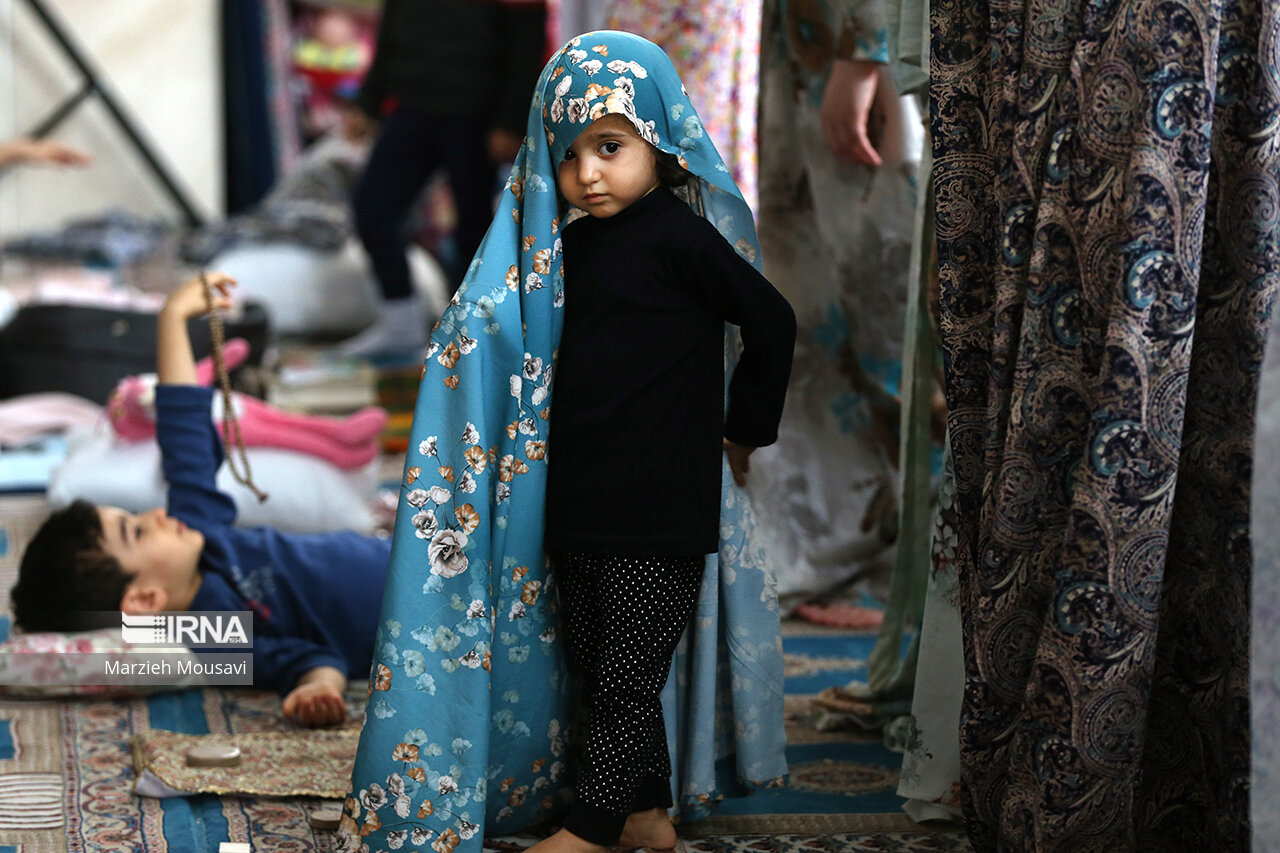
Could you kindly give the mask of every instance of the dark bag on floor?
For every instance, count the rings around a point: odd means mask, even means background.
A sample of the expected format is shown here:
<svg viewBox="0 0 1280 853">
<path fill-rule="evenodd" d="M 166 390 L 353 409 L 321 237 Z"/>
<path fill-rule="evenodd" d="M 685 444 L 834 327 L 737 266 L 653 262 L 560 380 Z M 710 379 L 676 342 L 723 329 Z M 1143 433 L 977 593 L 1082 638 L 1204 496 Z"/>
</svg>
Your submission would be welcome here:
<svg viewBox="0 0 1280 853">
<path fill-rule="evenodd" d="M 0 399 L 33 393 L 57 391 L 74 394 L 103 405 L 119 380 L 129 375 L 156 371 L 156 313 L 77 305 L 38 304 L 23 307 L 0 332 Z M 225 338 L 243 337 L 251 344 L 247 364 L 259 366 L 268 340 L 268 318 L 260 303 L 245 303 L 241 319 L 225 321 Z M 211 353 L 211 331 L 207 318 L 195 318 L 188 325 L 196 360 Z"/>
</svg>

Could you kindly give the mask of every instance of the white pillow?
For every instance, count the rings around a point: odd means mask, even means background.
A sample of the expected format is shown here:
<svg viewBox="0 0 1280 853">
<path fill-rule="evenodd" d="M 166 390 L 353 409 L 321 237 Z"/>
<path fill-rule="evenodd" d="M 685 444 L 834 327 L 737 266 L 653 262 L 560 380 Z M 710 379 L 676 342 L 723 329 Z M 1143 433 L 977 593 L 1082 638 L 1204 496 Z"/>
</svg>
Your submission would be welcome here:
<svg viewBox="0 0 1280 853">
<path fill-rule="evenodd" d="M 137 646 L 124 641 L 120 626 L 76 633 L 47 632 L 15 635 L 0 643 L 0 696 L 44 699 L 77 697 L 134 696 L 199 684 L 201 676 L 181 675 L 180 662 L 197 660 L 194 653 L 184 647 Z M 110 658 L 128 662 L 137 653 L 138 660 L 167 661 L 176 676 L 161 683 L 138 682 L 130 677 L 108 678 L 104 672 L 104 660 Z"/>
<path fill-rule="evenodd" d="M 378 463 L 376 459 L 363 468 L 347 472 L 312 455 L 271 448 L 249 448 L 248 457 L 255 483 L 270 496 L 260 504 L 251 492 L 235 480 L 227 464 L 218 471 L 217 486 L 232 497 L 238 510 L 237 525 L 243 527 L 267 526 L 288 532 L 322 532 L 340 530 L 372 533 L 375 525 L 373 502 L 378 486 Z M 103 423 L 94 429 L 71 433 L 71 449 L 64 463 L 53 471 L 46 497 L 54 507 L 65 506 L 80 497 L 96 504 L 120 507 L 130 512 L 143 512 L 166 504 L 166 489 L 162 477 L 158 444 L 154 441 L 123 442 Z"/>
<path fill-rule="evenodd" d="M 378 290 L 366 257 L 358 241 L 351 239 L 336 253 L 289 243 L 244 244 L 229 249 L 210 261 L 207 268 L 225 273 L 238 280 L 238 296 L 263 304 L 268 312 L 273 334 L 298 335 L 357 332 L 374 321 Z M 447 305 L 449 296 L 443 271 L 430 255 L 418 246 L 411 245 L 407 254 L 412 279 L 416 290 L 433 316 L 439 317 Z"/>
</svg>

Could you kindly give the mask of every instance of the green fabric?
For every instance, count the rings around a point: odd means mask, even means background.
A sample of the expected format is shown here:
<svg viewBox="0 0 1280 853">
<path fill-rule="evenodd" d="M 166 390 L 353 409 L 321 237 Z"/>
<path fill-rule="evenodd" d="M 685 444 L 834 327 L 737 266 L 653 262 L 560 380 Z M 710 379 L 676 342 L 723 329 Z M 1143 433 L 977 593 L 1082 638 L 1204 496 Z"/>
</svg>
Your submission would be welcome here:
<svg viewBox="0 0 1280 853">
<path fill-rule="evenodd" d="M 929 19 L 929 4 L 924 0 L 884 0 L 888 32 L 889 65 L 895 88 L 901 94 L 927 94 L 930 38 Z"/>
<path fill-rule="evenodd" d="M 933 185 L 928 180 L 922 203 L 917 206 L 909 282 L 913 283 L 907 303 L 902 390 L 902 415 L 899 467 L 901 501 L 898 546 L 885 617 L 867 666 L 868 678 L 866 688 L 852 687 L 850 691 L 874 699 L 898 699 L 909 695 L 913 684 L 929 570 L 932 521 L 931 446 L 930 427 L 933 366 L 937 356 L 928 312 L 929 258 L 933 225 Z M 930 153 L 926 146 L 919 174 L 927 177 L 933 168 Z M 902 639 L 909 629 L 915 633 L 906 656 L 900 656 Z"/>
</svg>

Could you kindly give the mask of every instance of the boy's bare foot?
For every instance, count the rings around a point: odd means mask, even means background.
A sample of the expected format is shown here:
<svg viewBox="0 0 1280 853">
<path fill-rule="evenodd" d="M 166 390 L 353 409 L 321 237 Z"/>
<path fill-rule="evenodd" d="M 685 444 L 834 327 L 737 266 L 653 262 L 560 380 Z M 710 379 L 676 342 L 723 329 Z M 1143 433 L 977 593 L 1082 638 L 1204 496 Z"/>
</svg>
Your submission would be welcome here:
<svg viewBox="0 0 1280 853">
<path fill-rule="evenodd" d="M 527 853 L 605 853 L 609 848 L 589 842 L 564 829 L 561 829 L 549 837 L 528 848 Z"/>
<path fill-rule="evenodd" d="M 627 850 L 644 848 L 655 852 L 673 850 L 678 837 L 665 809 L 656 808 L 644 811 L 632 813 L 628 818 L 617 847 Z"/>
</svg>

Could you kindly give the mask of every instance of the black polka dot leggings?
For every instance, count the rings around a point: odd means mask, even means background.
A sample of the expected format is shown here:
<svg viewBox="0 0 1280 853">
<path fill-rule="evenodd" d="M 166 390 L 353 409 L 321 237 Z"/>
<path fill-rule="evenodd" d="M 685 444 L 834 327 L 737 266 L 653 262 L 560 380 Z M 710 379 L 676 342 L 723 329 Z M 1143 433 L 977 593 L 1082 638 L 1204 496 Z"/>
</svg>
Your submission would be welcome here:
<svg viewBox="0 0 1280 853">
<path fill-rule="evenodd" d="M 629 813 L 670 805 L 670 762 L 660 697 L 669 673 L 672 656 L 698 599 L 705 557 L 624 557 L 589 554 L 557 554 L 553 558 L 571 664 L 580 677 L 586 704 L 591 707 L 591 720 L 577 784 L 575 805 L 563 824 L 567 830 L 595 844 L 615 846 Z"/>
</svg>

